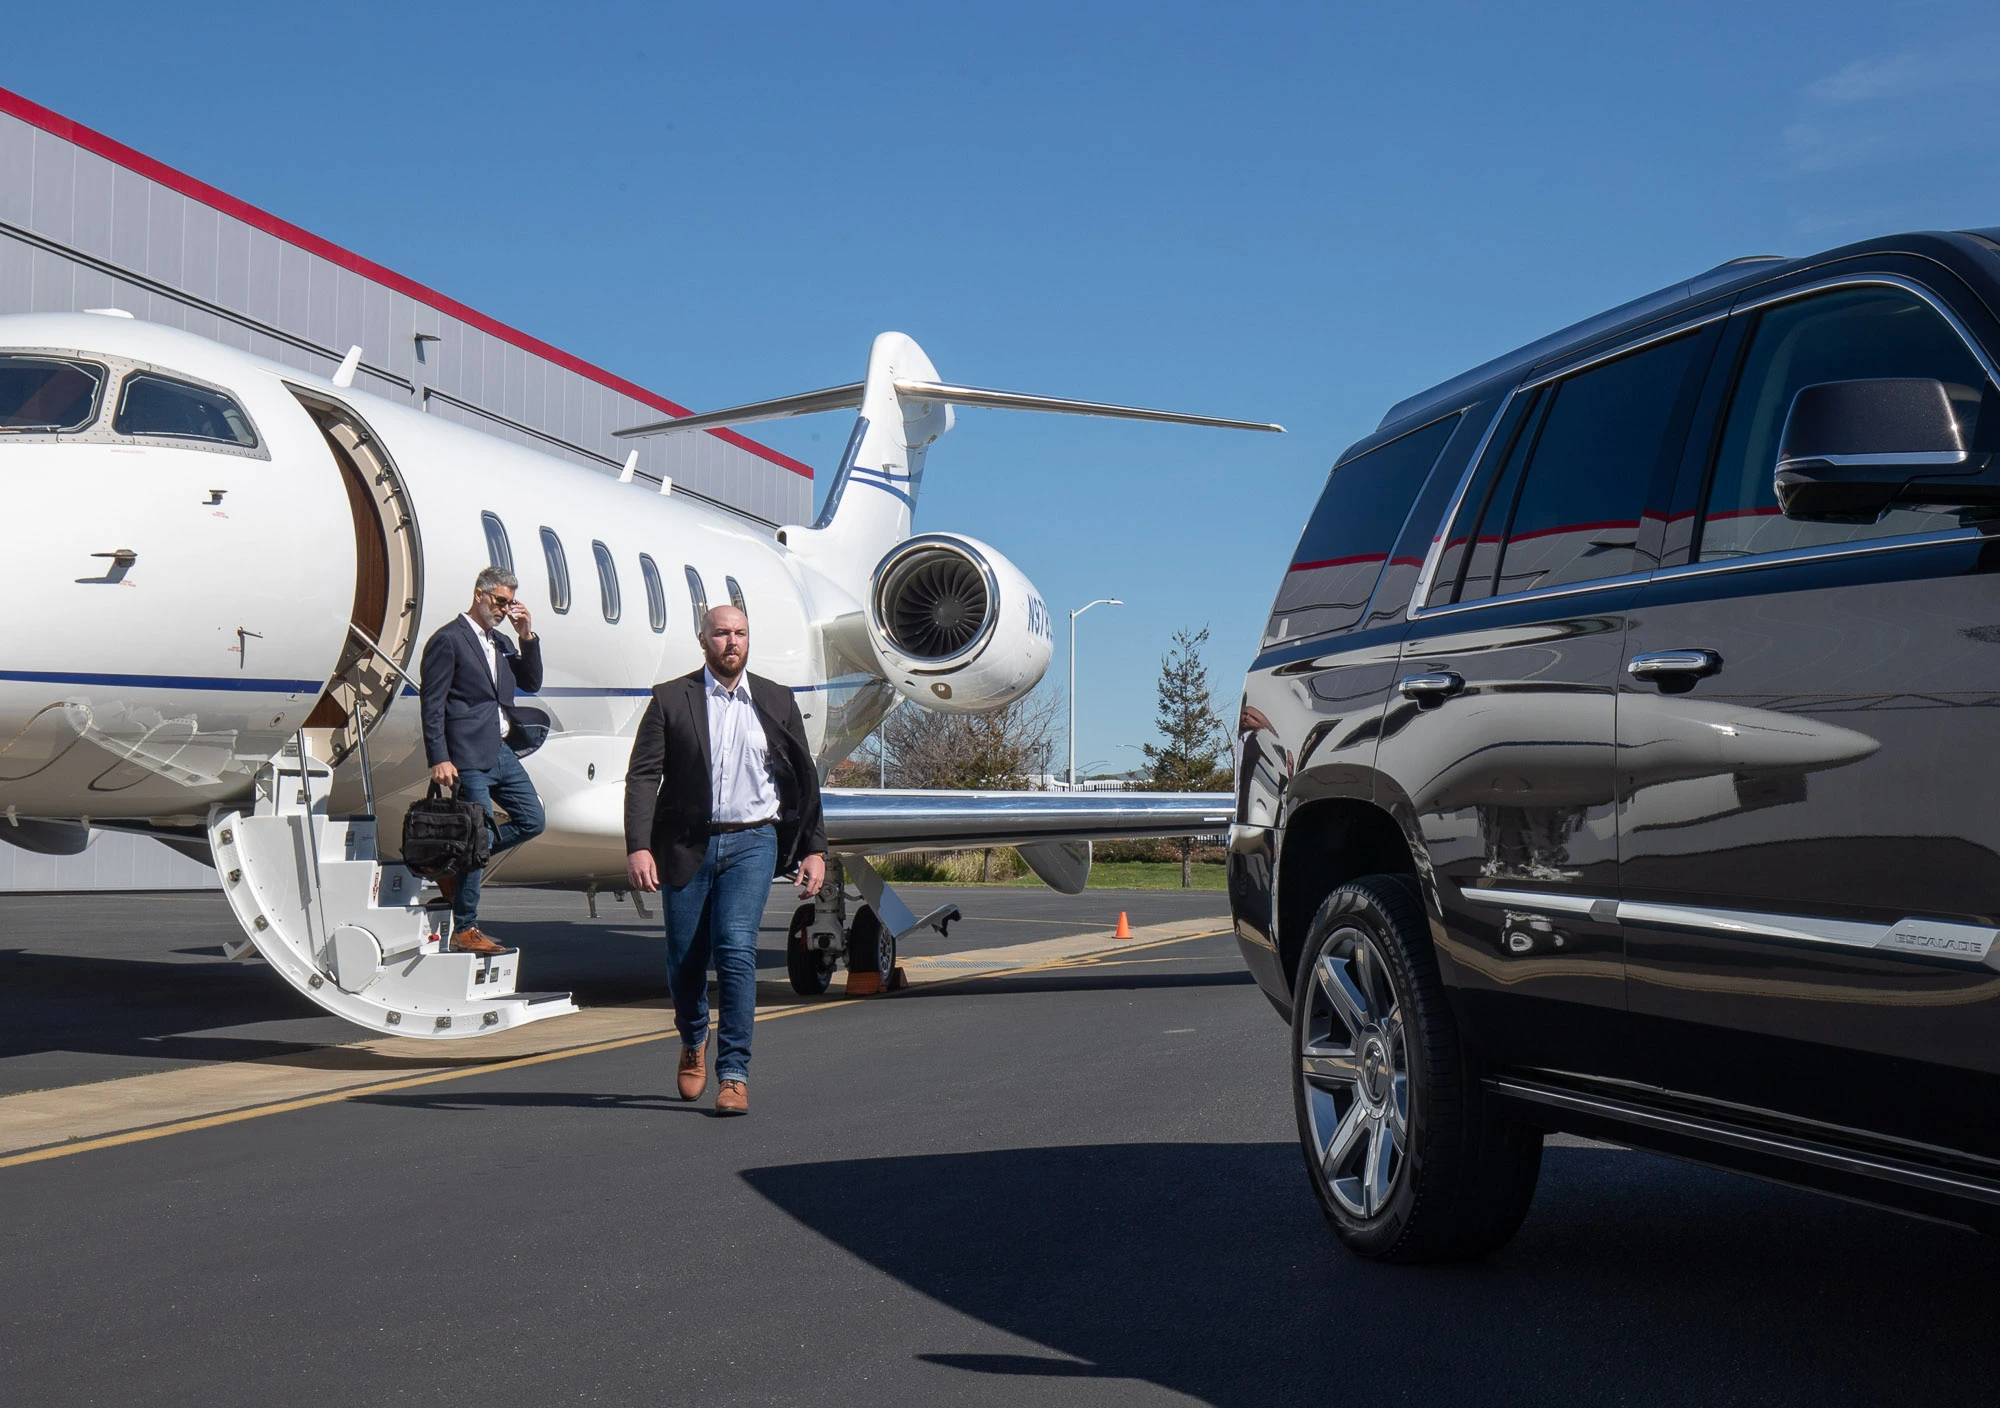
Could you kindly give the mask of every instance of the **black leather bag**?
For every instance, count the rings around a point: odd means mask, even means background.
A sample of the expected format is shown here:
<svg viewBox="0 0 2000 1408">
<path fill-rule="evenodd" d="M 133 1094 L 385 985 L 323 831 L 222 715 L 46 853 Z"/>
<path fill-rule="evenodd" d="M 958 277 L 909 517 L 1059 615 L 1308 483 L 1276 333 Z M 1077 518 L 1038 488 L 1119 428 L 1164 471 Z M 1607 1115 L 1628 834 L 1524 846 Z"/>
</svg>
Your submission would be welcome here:
<svg viewBox="0 0 2000 1408">
<path fill-rule="evenodd" d="M 432 781 L 427 797 L 412 804 L 405 816 L 403 826 L 403 863 L 414 873 L 429 878 L 456 878 L 482 868 L 491 857 L 492 833 L 488 811 L 478 803 L 465 798 L 460 784 L 454 783 L 448 796 L 440 783 Z"/>
</svg>

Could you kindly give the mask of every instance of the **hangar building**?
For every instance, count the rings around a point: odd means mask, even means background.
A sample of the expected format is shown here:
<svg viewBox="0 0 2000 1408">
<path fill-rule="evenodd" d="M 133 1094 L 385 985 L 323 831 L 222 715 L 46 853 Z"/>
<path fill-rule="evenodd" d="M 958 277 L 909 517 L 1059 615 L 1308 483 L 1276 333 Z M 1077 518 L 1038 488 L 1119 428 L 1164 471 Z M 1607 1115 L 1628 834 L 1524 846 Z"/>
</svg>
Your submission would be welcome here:
<svg viewBox="0 0 2000 1408">
<path fill-rule="evenodd" d="M 614 428 L 686 413 L 686 408 L 271 215 L 5 89 L 0 89 L 0 313 L 113 307 L 204 335 L 302 370 L 330 376 L 352 345 L 363 349 L 356 385 L 380 395 L 407 398 L 427 412 L 616 475 L 631 447 L 612 438 Z M 769 526 L 812 519 L 812 469 L 730 430 L 638 440 L 640 474 Z M 56 857 L 0 844 L 0 890 L 199 888 L 216 884 L 213 871 L 146 838 L 102 833 L 79 855 Z"/>
</svg>

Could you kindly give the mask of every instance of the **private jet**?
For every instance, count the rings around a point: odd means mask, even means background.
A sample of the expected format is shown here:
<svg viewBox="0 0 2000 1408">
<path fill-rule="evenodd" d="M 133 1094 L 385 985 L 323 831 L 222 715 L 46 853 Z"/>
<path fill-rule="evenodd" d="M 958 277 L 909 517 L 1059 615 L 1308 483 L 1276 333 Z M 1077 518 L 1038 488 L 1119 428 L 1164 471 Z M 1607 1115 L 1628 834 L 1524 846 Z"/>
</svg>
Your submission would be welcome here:
<svg viewBox="0 0 2000 1408">
<path fill-rule="evenodd" d="M 215 867 L 240 932 L 223 947 L 232 958 L 264 961 L 310 1002 L 374 1032 L 457 1040 L 575 1011 L 568 994 L 517 991 L 518 955 L 450 952 L 450 907 L 392 854 L 404 810 L 427 786 L 415 666 L 424 637 L 461 609 L 475 573 L 491 563 L 517 572 L 545 643 L 546 681 L 521 710 L 541 744 L 523 758 L 547 808 L 547 832 L 496 862 L 488 883 L 582 890 L 624 892 L 623 779 L 631 738 L 652 684 L 700 665 L 695 625 L 709 604 L 735 603 L 752 619 L 757 670 L 795 690 L 824 777 L 896 706 L 976 713 L 1002 707 L 1036 687 L 1052 654 L 1052 615 L 1027 577 L 994 547 L 959 533 L 911 533 L 927 453 L 966 405 L 1277 431 L 1277 426 L 945 384 L 913 340 L 893 331 L 875 338 L 863 382 L 619 431 L 633 438 L 852 409 L 855 422 L 817 520 L 774 530 L 636 473 L 636 452 L 617 479 L 354 388 L 361 348 L 323 378 L 113 309 L 0 317 L 0 469 L 12 508 L 0 526 L 0 548 L 22 586 L 0 666 L 0 837 L 30 849 L 75 853 L 102 827 L 147 833 Z M 1231 820 L 1228 794 L 1020 792 L 954 793 L 835 789 L 825 794 L 832 883 L 792 918 L 787 972 L 799 992 L 824 992 L 838 966 L 889 984 L 899 940 L 956 912 L 913 913 L 867 858 L 896 850 L 1011 845 L 1056 890 L 1083 888 L 1093 839 L 1217 832 Z"/>
</svg>

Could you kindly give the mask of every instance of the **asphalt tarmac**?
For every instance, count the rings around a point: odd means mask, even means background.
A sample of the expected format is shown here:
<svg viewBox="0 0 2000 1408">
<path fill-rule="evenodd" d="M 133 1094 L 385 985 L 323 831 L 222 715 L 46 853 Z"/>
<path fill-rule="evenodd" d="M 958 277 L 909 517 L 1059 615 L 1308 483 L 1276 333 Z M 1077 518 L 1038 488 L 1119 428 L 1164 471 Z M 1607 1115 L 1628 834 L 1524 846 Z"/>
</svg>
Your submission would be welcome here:
<svg viewBox="0 0 2000 1408">
<path fill-rule="evenodd" d="M 0 1096 L 206 1063 L 276 1056 L 353 1039 L 354 1029 L 307 1003 L 260 963 L 233 963 L 222 957 L 221 942 L 239 931 L 218 891 L 106 895 L 0 895 Z M 580 894 L 494 889 L 486 893 L 481 920 L 495 936 L 522 949 L 519 989 L 572 991 L 580 1005 L 604 1005 L 667 999 L 664 932 L 656 899 L 641 916 L 630 902 L 600 895 L 594 919 Z M 905 943 L 904 954 L 929 955 L 1028 942 L 1115 923 L 1121 909 L 1138 925 L 1225 912 L 1223 897 L 1209 892 L 1087 892 L 1072 898 L 1042 888 L 906 886 L 899 891 L 919 914 L 952 902 L 967 916 L 941 938 L 929 930 Z M 760 972 L 782 982 L 787 921 L 798 902 L 795 890 L 774 884 L 760 939 Z"/>
<path fill-rule="evenodd" d="M 1509 1248 L 1473 1267 L 1385 1268 L 1348 1258 L 1323 1225 L 1300 1170 L 1285 1076 L 1285 1034 L 1222 936 L 1172 942 L 1054 968 L 794 1009 L 758 1025 L 749 1119 L 721 1120 L 670 1097 L 672 1042 L 650 1041 L 0 1169 L 0 1402 L 38 1404 L 1052 1403 L 1855 1404 L 1992 1402 L 2000 1347 L 1986 1331 L 2000 1302 L 1996 1245 L 1959 1232 L 1630 1151 L 1565 1142 L 1549 1149 L 1534 1212 Z M 223 975 L 271 976 L 204 957 L 198 933 L 146 951 L 137 931 L 173 915 L 159 898 L 0 901 L 0 1011 L 13 1078 L 238 1058 L 236 1043 L 311 1043 L 313 1019 Z M 977 892 L 989 945 L 1062 933 L 1059 905 L 1092 904 L 1154 920 L 1218 913 L 1220 897 L 1092 894 L 1075 901 L 1020 890 Z M 607 999 L 657 996 L 654 952 L 627 916 L 566 940 L 593 955 L 565 959 Z M 41 994 L 70 1015 L 23 1036 Z M 528 925 L 559 925 L 520 910 L 506 929 L 528 949 Z"/>
</svg>

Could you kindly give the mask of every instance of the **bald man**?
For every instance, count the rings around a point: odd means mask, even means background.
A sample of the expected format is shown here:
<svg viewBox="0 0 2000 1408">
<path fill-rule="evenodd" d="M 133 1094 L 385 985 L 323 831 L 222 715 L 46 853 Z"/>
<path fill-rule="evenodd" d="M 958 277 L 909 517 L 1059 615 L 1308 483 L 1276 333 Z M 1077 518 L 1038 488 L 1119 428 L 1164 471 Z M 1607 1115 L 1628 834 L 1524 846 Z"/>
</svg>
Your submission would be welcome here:
<svg viewBox="0 0 2000 1408">
<path fill-rule="evenodd" d="M 825 839 L 817 771 L 792 690 L 748 671 L 749 629 L 743 611 L 724 605 L 702 615 L 699 635 L 705 667 L 655 686 L 632 749 L 626 778 L 625 815 L 629 882 L 640 891 L 662 890 L 672 993 L 682 1048 L 676 1079 L 681 1099 L 693 1101 L 707 1088 L 708 976 L 712 959 L 719 990 L 716 1115 L 747 1115 L 747 1083 L 754 1020 L 758 930 L 774 875 L 796 875 L 800 896 L 815 895 L 824 879 Z"/>
</svg>

